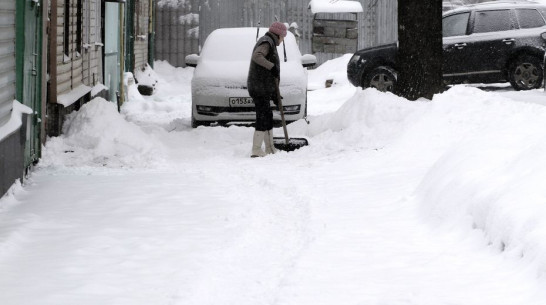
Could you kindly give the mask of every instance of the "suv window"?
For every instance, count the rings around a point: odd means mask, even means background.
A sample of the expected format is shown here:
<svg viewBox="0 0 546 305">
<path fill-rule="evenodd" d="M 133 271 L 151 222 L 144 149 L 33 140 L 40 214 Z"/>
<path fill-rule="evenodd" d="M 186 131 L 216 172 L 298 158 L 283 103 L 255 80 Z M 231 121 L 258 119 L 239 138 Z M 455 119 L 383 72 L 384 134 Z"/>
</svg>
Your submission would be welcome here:
<svg viewBox="0 0 546 305">
<path fill-rule="evenodd" d="M 515 25 L 512 21 L 510 10 L 489 10 L 487 11 L 480 11 L 476 12 L 475 22 L 474 29 L 473 33 L 483 33 L 490 32 L 505 31 L 515 29 Z"/>
<path fill-rule="evenodd" d="M 546 24 L 543 18 L 539 12 L 537 10 L 533 9 L 517 9 L 516 12 L 520 27 L 520 28 L 524 29 L 531 28 L 535 28 L 544 26 Z"/>
<path fill-rule="evenodd" d="M 445 37 L 465 35 L 467 30 L 468 21 L 470 13 L 466 13 L 456 14 L 445 17 L 442 21 L 442 27 L 443 37 Z"/>
</svg>

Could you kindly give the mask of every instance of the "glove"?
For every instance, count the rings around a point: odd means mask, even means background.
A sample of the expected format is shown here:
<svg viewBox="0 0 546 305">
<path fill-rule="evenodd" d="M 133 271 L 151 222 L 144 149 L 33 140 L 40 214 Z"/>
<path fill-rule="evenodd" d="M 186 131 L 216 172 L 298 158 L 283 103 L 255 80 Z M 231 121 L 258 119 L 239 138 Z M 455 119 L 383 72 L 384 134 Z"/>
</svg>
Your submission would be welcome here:
<svg viewBox="0 0 546 305">
<path fill-rule="evenodd" d="M 278 99 L 276 94 L 273 94 L 272 99 L 275 106 L 275 110 L 280 110 L 279 107 L 279 99 Z M 283 99 L 282 95 L 281 97 L 280 95 L 280 99 Z"/>
</svg>

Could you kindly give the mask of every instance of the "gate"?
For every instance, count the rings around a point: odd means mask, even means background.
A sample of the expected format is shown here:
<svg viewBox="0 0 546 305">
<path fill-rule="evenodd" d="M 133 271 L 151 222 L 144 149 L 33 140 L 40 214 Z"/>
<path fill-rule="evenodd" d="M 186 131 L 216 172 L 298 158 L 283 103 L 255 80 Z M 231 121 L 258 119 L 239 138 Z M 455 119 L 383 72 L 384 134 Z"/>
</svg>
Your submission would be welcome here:
<svg viewBox="0 0 546 305">
<path fill-rule="evenodd" d="M 120 56 L 120 14 L 121 4 L 113 2 L 106 2 L 105 5 L 104 16 L 105 22 L 104 29 L 105 33 L 104 60 L 104 80 L 106 85 L 109 89 L 109 101 L 118 102 L 118 94 L 120 94 L 120 71 L 121 67 Z"/>
<path fill-rule="evenodd" d="M 41 8 L 39 0 L 25 0 L 17 2 L 17 37 L 16 41 L 17 71 L 17 90 L 16 99 L 29 107 L 33 110 L 33 115 L 28 117 L 26 131 L 25 156 L 25 167 L 29 167 L 40 158 L 41 150 L 40 134 L 41 130 L 40 124 L 41 120 L 41 46 L 42 42 L 41 27 Z"/>
</svg>

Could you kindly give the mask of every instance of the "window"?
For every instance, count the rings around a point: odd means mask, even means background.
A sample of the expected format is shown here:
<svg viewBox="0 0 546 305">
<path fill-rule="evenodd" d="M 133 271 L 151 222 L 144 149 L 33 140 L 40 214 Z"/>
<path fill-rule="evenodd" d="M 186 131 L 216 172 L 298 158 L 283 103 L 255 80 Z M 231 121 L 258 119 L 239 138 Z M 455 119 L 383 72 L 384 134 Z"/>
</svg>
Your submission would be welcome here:
<svg viewBox="0 0 546 305">
<path fill-rule="evenodd" d="M 542 26 L 546 25 L 545 21 L 541 15 L 537 10 L 533 9 L 517 9 L 516 14 L 518 18 L 519 24 L 522 29 L 542 27 Z"/>
<path fill-rule="evenodd" d="M 442 23 L 443 33 L 443 37 L 458 36 L 466 34 L 467 30 L 468 21 L 470 13 L 460 13 L 462 14 L 451 15 L 443 18 Z"/>
<path fill-rule="evenodd" d="M 101 43 L 102 41 L 101 37 L 102 25 L 102 17 L 101 8 L 102 4 L 101 1 L 96 1 L 95 14 L 94 16 L 95 20 L 94 43 Z"/>
<path fill-rule="evenodd" d="M 79 55 L 83 54 L 82 53 L 82 39 L 83 33 L 82 29 L 83 25 L 83 5 L 82 0 L 77 0 L 77 13 L 76 34 L 76 50 Z"/>
<path fill-rule="evenodd" d="M 510 10 L 493 10 L 489 11 L 480 11 L 476 13 L 474 29 L 473 33 L 481 33 L 503 31 L 507 31 L 516 28 L 514 20 L 511 17 Z"/>
<path fill-rule="evenodd" d="M 70 0 L 65 0 L 64 11 L 64 36 L 63 38 L 64 46 L 63 45 L 65 57 L 69 57 L 70 55 Z"/>
</svg>

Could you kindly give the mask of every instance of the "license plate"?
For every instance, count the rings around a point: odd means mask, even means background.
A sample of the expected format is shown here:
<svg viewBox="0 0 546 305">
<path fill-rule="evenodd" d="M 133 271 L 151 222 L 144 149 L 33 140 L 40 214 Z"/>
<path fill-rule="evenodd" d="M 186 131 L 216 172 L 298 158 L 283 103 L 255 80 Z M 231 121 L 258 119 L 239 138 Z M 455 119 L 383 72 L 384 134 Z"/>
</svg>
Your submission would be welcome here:
<svg viewBox="0 0 546 305">
<path fill-rule="evenodd" d="M 229 101 L 230 106 L 254 106 L 254 103 L 251 97 L 231 97 L 230 96 Z"/>
</svg>

